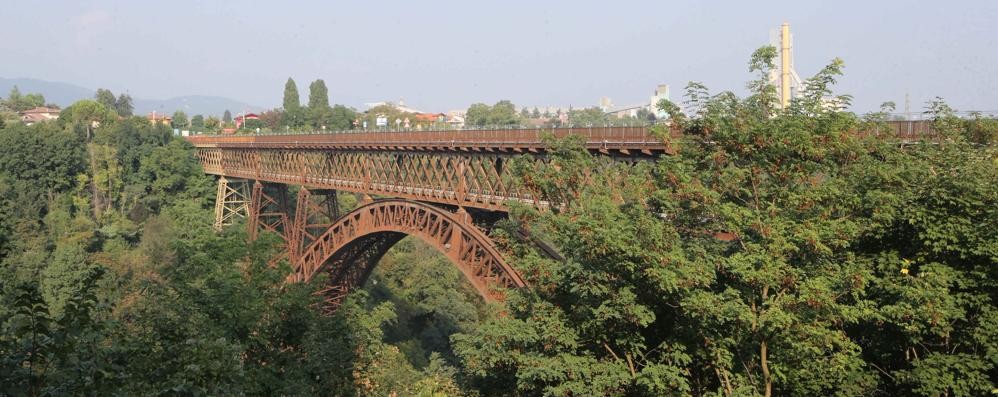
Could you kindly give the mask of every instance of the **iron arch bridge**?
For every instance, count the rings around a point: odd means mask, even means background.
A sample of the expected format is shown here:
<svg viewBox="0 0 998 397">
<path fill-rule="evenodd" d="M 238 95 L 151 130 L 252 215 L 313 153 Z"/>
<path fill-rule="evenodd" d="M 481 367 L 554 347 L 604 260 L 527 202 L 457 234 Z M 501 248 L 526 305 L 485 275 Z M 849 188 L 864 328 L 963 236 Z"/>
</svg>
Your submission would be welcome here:
<svg viewBox="0 0 998 397">
<path fill-rule="evenodd" d="M 542 206 L 547 203 L 517 188 L 507 162 L 517 156 L 536 162 L 547 161 L 546 133 L 559 138 L 574 135 L 593 153 L 624 161 L 652 158 L 669 151 L 665 144 L 643 127 L 611 127 L 548 130 L 522 129 L 448 131 L 336 133 L 332 134 L 193 136 L 186 139 L 195 146 L 197 157 L 207 174 L 219 175 L 214 227 L 220 229 L 244 217 L 252 240 L 262 230 L 278 233 L 287 245 L 284 255 L 294 269 L 288 282 L 308 281 L 322 273 L 326 276 L 325 310 L 334 311 L 348 292 L 361 286 L 385 252 L 408 234 L 417 237 L 447 256 L 486 301 L 502 300 L 505 289 L 525 287 L 525 281 L 507 262 L 488 235 L 489 225 L 504 217 L 511 202 Z M 347 213 L 340 213 L 336 196 L 345 191 L 363 196 L 360 206 Z"/>
<path fill-rule="evenodd" d="M 487 234 L 488 225 L 504 216 L 511 202 L 544 207 L 547 203 L 516 186 L 507 163 L 516 156 L 539 163 L 547 161 L 546 135 L 557 138 L 576 137 L 591 153 L 618 161 L 632 162 L 674 152 L 667 142 L 644 127 L 597 127 L 587 128 L 418 131 L 256 135 L 202 135 L 188 137 L 205 172 L 219 176 L 214 227 L 220 229 L 238 218 L 246 218 L 251 240 L 261 229 L 275 232 L 283 238 L 287 248 L 285 254 L 294 269 L 288 281 L 305 281 L 323 272 L 329 276 L 325 293 L 328 310 L 334 310 L 348 290 L 360 286 L 376 263 L 390 247 L 406 235 L 417 236 L 446 255 L 486 300 L 502 299 L 502 289 L 524 287 L 524 280 L 508 265 Z M 931 125 L 920 122 L 891 122 L 883 130 L 857 132 L 907 142 L 933 136 Z M 351 192 L 366 197 L 362 206 L 346 214 L 340 214 L 336 199 L 338 192 Z M 296 199 L 290 199 L 288 186 L 298 186 Z M 673 129 L 668 134 L 678 137 L 679 131 Z"/>
</svg>

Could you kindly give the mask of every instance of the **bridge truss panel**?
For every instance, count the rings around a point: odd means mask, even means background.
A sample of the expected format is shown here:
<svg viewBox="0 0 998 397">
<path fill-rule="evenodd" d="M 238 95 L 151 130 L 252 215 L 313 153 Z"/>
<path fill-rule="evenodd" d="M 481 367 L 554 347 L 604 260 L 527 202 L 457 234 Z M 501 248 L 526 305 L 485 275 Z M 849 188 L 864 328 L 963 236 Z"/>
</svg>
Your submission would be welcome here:
<svg viewBox="0 0 998 397">
<path fill-rule="evenodd" d="M 360 207 L 340 218 L 304 250 L 294 265 L 294 273 L 289 277 L 289 281 L 307 281 L 321 273 L 327 274 L 330 295 L 326 296 L 328 307 L 335 307 L 342 295 L 363 284 L 373 267 L 389 248 L 406 235 L 416 236 L 440 251 L 449 258 L 487 301 L 502 299 L 502 289 L 523 287 L 525 283 L 516 271 L 509 266 L 487 236 L 470 223 L 463 221 L 461 217 L 428 204 L 404 200 L 391 199 L 374 201 Z"/>
</svg>

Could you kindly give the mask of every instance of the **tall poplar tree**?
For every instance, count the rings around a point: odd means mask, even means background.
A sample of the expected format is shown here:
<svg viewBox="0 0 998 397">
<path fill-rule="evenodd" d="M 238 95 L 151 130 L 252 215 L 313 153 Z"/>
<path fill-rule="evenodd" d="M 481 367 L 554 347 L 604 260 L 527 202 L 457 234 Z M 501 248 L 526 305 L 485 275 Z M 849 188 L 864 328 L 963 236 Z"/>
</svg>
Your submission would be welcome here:
<svg viewBox="0 0 998 397">
<path fill-rule="evenodd" d="M 329 108 L 328 90 L 323 80 L 321 79 L 317 79 L 310 84 L 309 89 L 309 99 L 308 106 L 313 109 L 322 108 Z"/>
<path fill-rule="evenodd" d="M 295 81 L 289 77 L 285 85 L 283 101 L 283 106 L 285 111 L 289 111 L 296 110 L 300 107 L 300 98 L 298 90 Z"/>
<path fill-rule="evenodd" d="M 282 124 L 287 127 L 296 128 L 301 127 L 305 120 L 304 115 L 305 111 L 301 106 L 299 93 L 295 81 L 289 77 L 285 85 L 283 104 L 284 115 L 281 119 Z"/>
</svg>

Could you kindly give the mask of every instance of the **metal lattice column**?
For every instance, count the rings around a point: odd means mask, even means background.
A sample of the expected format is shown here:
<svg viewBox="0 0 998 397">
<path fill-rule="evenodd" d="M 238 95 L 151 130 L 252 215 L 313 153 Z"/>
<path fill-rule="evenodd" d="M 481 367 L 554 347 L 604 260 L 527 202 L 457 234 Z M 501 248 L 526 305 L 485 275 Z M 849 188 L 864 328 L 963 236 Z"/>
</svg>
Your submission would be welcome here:
<svg viewBox="0 0 998 397">
<path fill-rule="evenodd" d="M 249 206 L 250 202 L 249 183 L 244 180 L 230 180 L 221 176 L 218 182 L 218 187 L 216 199 L 214 229 L 220 231 L 223 227 L 231 225 L 236 218 L 245 218 L 249 216 Z"/>
</svg>

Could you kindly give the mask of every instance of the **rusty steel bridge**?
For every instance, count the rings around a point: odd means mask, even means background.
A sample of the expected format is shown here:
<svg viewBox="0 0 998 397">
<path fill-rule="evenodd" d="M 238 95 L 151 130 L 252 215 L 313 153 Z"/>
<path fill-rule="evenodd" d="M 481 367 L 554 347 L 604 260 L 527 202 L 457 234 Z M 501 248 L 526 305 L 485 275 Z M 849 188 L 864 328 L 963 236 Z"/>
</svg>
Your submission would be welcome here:
<svg viewBox="0 0 998 397">
<path fill-rule="evenodd" d="M 318 274 L 327 274 L 326 310 L 334 310 L 349 291 L 362 285 L 379 259 L 397 242 L 407 235 L 415 235 L 448 257 L 487 301 L 502 299 L 504 289 L 525 286 L 524 280 L 504 259 L 487 234 L 488 227 L 503 216 L 513 202 L 543 207 L 546 203 L 517 187 L 507 163 L 518 155 L 530 161 L 546 162 L 548 146 L 544 137 L 577 136 L 591 153 L 623 161 L 649 160 L 673 150 L 647 127 L 597 127 L 589 128 L 469 130 L 256 135 L 204 135 L 187 137 L 206 173 L 219 176 L 214 227 L 219 229 L 245 217 L 251 240 L 262 230 L 278 233 L 286 244 L 286 257 L 293 269 L 288 281 L 308 281 Z M 875 132 L 904 140 L 930 133 L 925 124 L 909 125 L 894 123 L 889 131 Z M 357 208 L 342 214 L 336 200 L 338 192 L 358 193 L 363 199 Z M 290 197 L 290 185 L 298 186 L 295 199 Z"/>
</svg>

